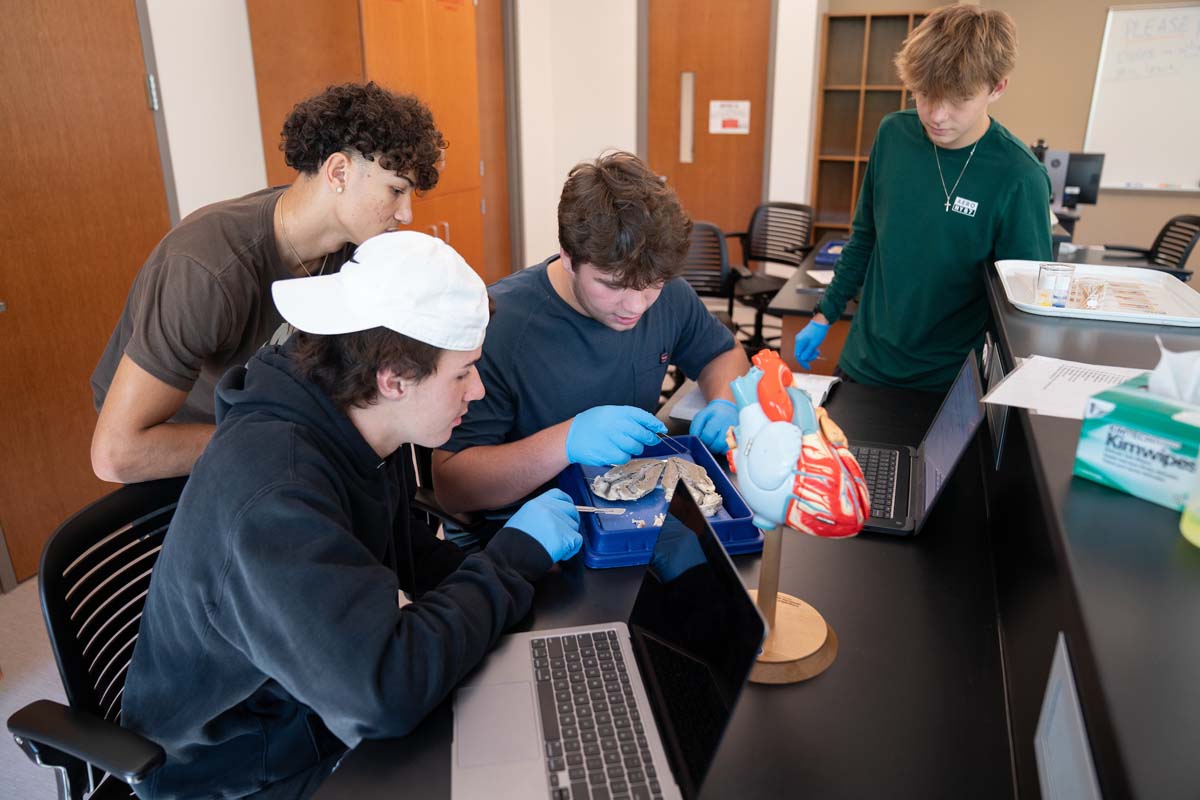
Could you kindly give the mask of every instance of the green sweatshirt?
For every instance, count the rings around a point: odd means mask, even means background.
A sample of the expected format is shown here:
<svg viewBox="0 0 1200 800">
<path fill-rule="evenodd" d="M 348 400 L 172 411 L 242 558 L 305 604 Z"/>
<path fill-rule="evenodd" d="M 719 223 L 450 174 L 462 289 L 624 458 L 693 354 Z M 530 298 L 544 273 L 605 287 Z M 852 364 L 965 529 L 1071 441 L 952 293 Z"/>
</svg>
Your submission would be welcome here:
<svg viewBox="0 0 1200 800">
<path fill-rule="evenodd" d="M 1050 186 L 1045 170 L 1027 147 L 993 119 L 967 165 L 970 148 L 936 150 L 951 205 L 948 211 L 932 142 L 927 138 L 914 109 L 889 114 L 881 124 L 873 146 L 857 204 L 851 236 L 819 308 L 832 323 L 841 315 L 847 302 L 863 290 L 838 366 L 857 382 L 939 391 L 948 389 L 971 348 L 979 354 L 989 316 L 985 285 L 987 265 L 999 259 L 1049 260 L 1052 255 L 1049 212 Z"/>
</svg>

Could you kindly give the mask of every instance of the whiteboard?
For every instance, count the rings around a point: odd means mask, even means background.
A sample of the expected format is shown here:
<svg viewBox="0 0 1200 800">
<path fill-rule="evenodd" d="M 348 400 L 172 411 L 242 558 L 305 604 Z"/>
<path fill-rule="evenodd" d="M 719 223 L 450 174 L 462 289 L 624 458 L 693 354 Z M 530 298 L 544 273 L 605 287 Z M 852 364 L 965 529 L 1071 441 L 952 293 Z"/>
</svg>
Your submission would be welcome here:
<svg viewBox="0 0 1200 800">
<path fill-rule="evenodd" d="M 1200 3 L 1109 8 L 1084 145 L 1085 152 L 1105 153 L 1101 188 L 1200 191 Z"/>
</svg>

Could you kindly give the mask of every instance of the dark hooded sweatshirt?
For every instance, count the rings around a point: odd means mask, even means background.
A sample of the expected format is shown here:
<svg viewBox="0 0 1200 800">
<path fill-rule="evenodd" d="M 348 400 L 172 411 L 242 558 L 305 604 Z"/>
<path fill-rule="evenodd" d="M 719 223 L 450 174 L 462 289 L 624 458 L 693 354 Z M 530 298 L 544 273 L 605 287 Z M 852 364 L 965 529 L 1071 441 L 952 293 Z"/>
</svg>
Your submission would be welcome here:
<svg viewBox="0 0 1200 800">
<path fill-rule="evenodd" d="M 534 581 L 553 564 L 542 546 L 522 531 L 505 527 L 482 552 L 468 557 L 410 517 L 402 460 L 397 454 L 382 460 L 319 388 L 294 376 L 286 349 L 265 348 L 244 368 L 231 369 L 217 388 L 217 430 L 186 485 L 154 573 L 124 694 L 122 723 L 162 745 L 167 762 L 136 790 L 143 798 L 293 797 L 304 793 L 338 753 L 364 739 L 402 736 L 413 729 L 483 657 L 500 634 L 529 611 Z M 410 592 L 416 601 L 400 608 L 398 591 Z"/>
</svg>

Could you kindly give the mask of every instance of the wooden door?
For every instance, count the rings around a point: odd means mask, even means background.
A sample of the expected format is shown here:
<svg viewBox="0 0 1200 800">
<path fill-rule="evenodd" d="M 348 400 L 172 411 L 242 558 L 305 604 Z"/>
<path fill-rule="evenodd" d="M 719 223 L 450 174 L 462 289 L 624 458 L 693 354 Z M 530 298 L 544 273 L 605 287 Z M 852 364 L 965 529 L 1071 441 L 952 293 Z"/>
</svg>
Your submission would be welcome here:
<svg viewBox="0 0 1200 800">
<path fill-rule="evenodd" d="M 18 580 L 34 575 L 45 539 L 72 513 L 114 487 L 95 478 L 90 465 L 90 441 L 96 419 L 88 380 L 116 322 L 135 273 L 170 225 L 152 115 L 147 103 L 145 70 L 134 4 L 128 0 L 42 0 L 36 3 L 7 3 L 0 43 L 0 73 L 6 77 L 0 92 L 0 146 L 11 164 L 0 200 L 1 299 L 8 308 L 0 317 L 0 519 Z"/>
<path fill-rule="evenodd" d="M 329 85 L 363 80 L 364 70 L 360 31 L 358 0 L 246 0 L 268 183 L 272 185 L 290 184 L 296 178 L 296 172 L 287 166 L 280 148 L 282 125 L 296 103 L 321 91 Z"/>
<path fill-rule="evenodd" d="M 653 170 L 668 177 L 693 219 L 713 222 L 726 231 L 746 230 L 753 208 L 762 200 L 767 71 L 771 3 L 767 0 L 747 0 L 735 4 L 723 0 L 649 0 L 649 76 L 648 161 Z M 750 101 L 749 134 L 709 134 L 709 102 L 716 100 L 746 100 Z M 694 139 L 693 163 L 680 161 L 681 72 L 694 72 L 694 112 L 691 122 Z"/>
</svg>

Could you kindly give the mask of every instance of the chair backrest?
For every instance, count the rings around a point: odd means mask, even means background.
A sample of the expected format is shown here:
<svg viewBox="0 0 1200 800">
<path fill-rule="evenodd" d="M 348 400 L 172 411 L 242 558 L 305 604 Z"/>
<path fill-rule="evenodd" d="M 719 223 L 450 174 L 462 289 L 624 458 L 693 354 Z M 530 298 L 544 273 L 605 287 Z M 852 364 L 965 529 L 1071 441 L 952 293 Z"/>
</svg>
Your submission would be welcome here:
<svg viewBox="0 0 1200 800">
<path fill-rule="evenodd" d="M 51 537 L 41 556 L 39 582 L 43 612 L 52 646 L 69 705 L 119 723 L 122 695 L 153 569 L 186 479 L 181 477 L 124 486 L 90 504 L 62 524 Z"/>
<path fill-rule="evenodd" d="M 1175 269 L 1184 269 L 1190 255 L 1200 238 L 1200 215 L 1179 215 L 1170 219 L 1157 236 L 1150 250 L 1150 260 L 1158 265 Z"/>
<path fill-rule="evenodd" d="M 432 450 L 423 446 L 407 443 L 401 447 L 401 461 L 404 469 L 405 479 L 410 491 L 415 493 L 416 507 L 412 511 L 422 515 L 426 524 L 435 529 L 441 521 L 439 517 L 424 508 L 426 504 L 434 503 L 432 473 Z"/>
<path fill-rule="evenodd" d="M 800 248 L 806 248 L 810 242 L 813 216 L 812 206 L 787 202 L 767 202 L 755 208 L 744 242 L 746 261 L 763 261 L 798 266 L 805 257 Z"/>
<path fill-rule="evenodd" d="M 719 227 L 709 222 L 698 221 L 693 223 L 683 277 L 699 296 L 732 298 L 733 290 L 733 281 L 727 251 L 725 236 Z"/>
</svg>

